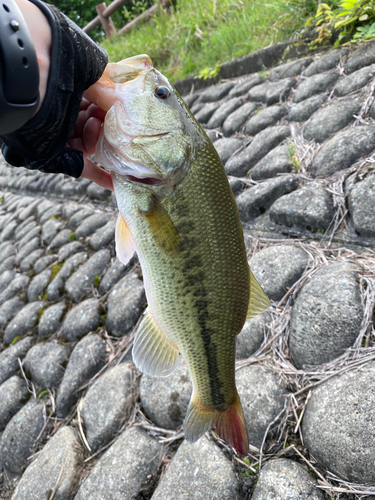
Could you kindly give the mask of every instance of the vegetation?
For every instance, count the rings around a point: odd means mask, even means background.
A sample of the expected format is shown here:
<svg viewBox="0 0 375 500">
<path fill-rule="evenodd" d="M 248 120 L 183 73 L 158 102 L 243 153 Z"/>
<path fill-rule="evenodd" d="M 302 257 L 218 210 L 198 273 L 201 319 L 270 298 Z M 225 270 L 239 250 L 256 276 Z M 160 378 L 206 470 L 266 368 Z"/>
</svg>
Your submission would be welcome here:
<svg viewBox="0 0 375 500">
<path fill-rule="evenodd" d="M 282 39 L 286 36 L 277 28 L 277 24 L 284 11 L 272 0 L 266 3 L 260 0 L 177 0 L 176 8 L 171 8 L 168 13 L 163 9 L 159 9 L 153 19 L 124 36 L 105 40 L 100 44 L 108 51 L 111 61 L 117 61 L 135 54 L 146 53 L 152 58 L 154 65 L 173 81 L 205 70 L 203 76 L 208 72 L 214 70 L 217 65 L 253 51 Z M 280 6 L 284 3 L 280 0 Z"/>
<path fill-rule="evenodd" d="M 334 34 L 337 40 L 336 44 L 360 41 L 375 36 L 375 0 L 327 0 L 323 3 L 318 0 L 219 0 L 177 0 L 174 7 L 167 9 L 159 8 L 149 22 L 136 28 L 129 34 L 106 39 L 101 28 L 90 34 L 107 50 L 111 61 L 117 61 L 135 54 L 146 53 L 152 58 L 154 65 L 173 81 L 189 75 L 198 74 L 203 78 L 214 76 L 223 62 L 236 58 L 276 42 L 315 28 L 316 37 L 311 44 L 311 48 L 329 42 Z M 51 0 L 57 6 L 74 21 L 82 27 L 96 16 L 95 6 L 99 0 Z M 124 7 L 113 15 L 112 20 L 118 29 L 151 6 L 157 0 L 128 0 Z"/>
<path fill-rule="evenodd" d="M 346 44 L 368 39 L 375 36 L 375 0 L 341 0 L 339 3 L 332 6 L 326 3 L 319 3 L 315 17 L 309 17 L 305 24 L 308 27 L 313 26 L 316 28 L 318 36 L 315 42 L 319 43 L 323 43 L 331 38 L 334 33 L 338 35 L 336 46 L 338 46 L 342 40 L 346 40 Z"/>
<path fill-rule="evenodd" d="M 100 2 L 100 0 L 49 0 L 49 3 L 54 5 L 64 12 L 69 18 L 82 28 L 98 15 L 95 8 Z M 152 0 L 128 0 L 125 8 L 114 13 L 111 17 L 117 28 L 121 27 L 155 2 Z M 89 34 L 94 40 L 99 41 L 103 39 L 104 35 L 104 30 L 100 27 Z M 112 0 L 107 0 L 106 2 L 109 6 Z"/>
</svg>

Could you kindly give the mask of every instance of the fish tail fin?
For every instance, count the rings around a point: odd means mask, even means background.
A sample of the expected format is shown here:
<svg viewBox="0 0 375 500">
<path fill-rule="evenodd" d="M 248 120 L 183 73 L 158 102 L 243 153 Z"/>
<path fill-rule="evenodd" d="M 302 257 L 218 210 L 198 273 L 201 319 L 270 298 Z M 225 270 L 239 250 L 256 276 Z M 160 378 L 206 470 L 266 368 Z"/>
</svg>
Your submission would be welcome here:
<svg viewBox="0 0 375 500">
<path fill-rule="evenodd" d="M 237 391 L 236 392 L 234 402 L 225 410 L 212 410 L 197 403 L 194 394 L 190 402 L 184 424 L 185 437 L 188 442 L 192 443 L 199 439 L 206 431 L 214 427 L 219 437 L 242 454 L 246 456 L 248 452 L 249 448 L 248 434 L 241 404 Z"/>
<path fill-rule="evenodd" d="M 249 443 L 247 429 L 240 399 L 236 390 L 235 399 L 231 406 L 224 411 L 219 411 L 215 412 L 215 417 L 213 422 L 219 437 L 229 444 L 243 455 L 246 456 L 249 450 Z"/>
</svg>

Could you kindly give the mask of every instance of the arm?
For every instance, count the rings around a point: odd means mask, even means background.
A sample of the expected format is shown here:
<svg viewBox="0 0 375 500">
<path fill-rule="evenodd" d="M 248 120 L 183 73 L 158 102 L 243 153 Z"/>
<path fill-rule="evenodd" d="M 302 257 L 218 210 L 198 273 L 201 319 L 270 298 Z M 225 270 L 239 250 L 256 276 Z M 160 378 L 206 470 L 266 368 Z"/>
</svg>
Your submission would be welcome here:
<svg viewBox="0 0 375 500">
<path fill-rule="evenodd" d="M 86 158 L 94 152 L 104 115 L 96 106 L 82 98 L 85 89 L 92 85 L 101 75 L 107 62 L 106 54 L 73 23 L 54 7 L 48 6 L 39 0 L 16 0 L 27 24 L 37 56 L 39 68 L 39 104 L 32 117 L 27 123 L 16 130 L 2 135 L 4 157 L 11 164 L 47 172 L 64 173 L 75 177 L 84 176 L 109 189 L 113 189 L 110 175 Z"/>
</svg>

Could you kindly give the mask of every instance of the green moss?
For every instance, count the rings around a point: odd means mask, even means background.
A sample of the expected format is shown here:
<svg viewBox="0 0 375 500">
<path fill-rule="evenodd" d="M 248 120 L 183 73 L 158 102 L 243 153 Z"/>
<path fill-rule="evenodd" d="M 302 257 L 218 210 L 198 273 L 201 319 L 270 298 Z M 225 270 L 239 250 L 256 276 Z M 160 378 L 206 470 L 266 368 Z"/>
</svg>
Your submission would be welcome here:
<svg viewBox="0 0 375 500">
<path fill-rule="evenodd" d="M 62 268 L 63 264 L 61 263 L 57 263 L 52 266 L 51 282 L 53 280 L 60 270 Z"/>
<path fill-rule="evenodd" d="M 37 322 L 41 321 L 40 320 L 40 319 L 44 313 L 46 309 L 45 307 L 41 309 L 38 314 L 38 320 Z"/>
<path fill-rule="evenodd" d="M 289 153 L 289 157 L 295 171 L 298 172 L 299 172 L 300 168 L 300 162 L 296 153 L 295 147 L 292 141 L 290 140 L 288 140 Z"/>
<path fill-rule="evenodd" d="M 94 286 L 97 288 L 99 285 L 100 279 L 100 275 L 96 275 L 98 276 L 95 276 L 94 281 Z"/>
<path fill-rule="evenodd" d="M 70 240 L 73 241 L 75 240 L 75 234 L 73 231 L 70 235 Z"/>
<path fill-rule="evenodd" d="M 312 233 L 315 234 L 320 234 L 324 235 L 326 232 L 327 231 L 323 228 L 312 228 L 308 226 L 306 226 L 306 229 Z"/>
<path fill-rule="evenodd" d="M 48 293 L 44 293 L 42 297 L 44 299 L 42 300 L 48 301 L 49 299 L 48 295 L 46 294 Z"/>
</svg>

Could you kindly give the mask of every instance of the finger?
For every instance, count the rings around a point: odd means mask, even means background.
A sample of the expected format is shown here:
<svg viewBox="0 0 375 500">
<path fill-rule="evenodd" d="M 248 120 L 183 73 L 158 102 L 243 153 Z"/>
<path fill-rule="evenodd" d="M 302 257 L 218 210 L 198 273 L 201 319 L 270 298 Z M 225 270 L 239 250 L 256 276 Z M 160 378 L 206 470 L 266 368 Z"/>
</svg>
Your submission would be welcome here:
<svg viewBox="0 0 375 500">
<path fill-rule="evenodd" d="M 84 157 L 89 156 L 86 151 L 85 148 L 82 137 L 78 137 L 76 138 L 70 138 L 68 142 L 66 144 L 67 147 L 79 150 L 80 152 L 81 150 L 84 156 Z"/>
<path fill-rule="evenodd" d="M 95 104 L 93 103 L 92 102 L 86 111 L 86 114 L 87 118 L 93 117 L 97 118 L 103 122 L 105 118 L 106 113 L 107 112 L 100 108 Z"/>
<path fill-rule="evenodd" d="M 77 138 L 82 136 L 85 125 L 89 118 L 96 118 L 102 123 L 104 120 L 106 112 L 101 109 L 97 106 L 95 104 L 89 103 L 89 106 L 85 109 L 80 111 L 78 116 L 73 130 L 70 136 L 70 139 Z"/>
<path fill-rule="evenodd" d="M 80 111 L 83 110 L 85 110 L 90 106 L 91 102 L 91 101 L 84 97 L 82 97 L 80 104 Z"/>
<path fill-rule="evenodd" d="M 84 158 L 84 167 L 81 176 L 82 177 L 89 179 L 104 188 L 114 191 L 111 175 L 103 169 L 89 160 L 90 159 Z"/>
<path fill-rule="evenodd" d="M 86 151 L 88 156 L 95 152 L 96 145 L 98 141 L 102 126 L 102 122 L 97 118 L 91 117 L 87 121 L 84 127 L 82 136 L 84 147 Z"/>
</svg>

